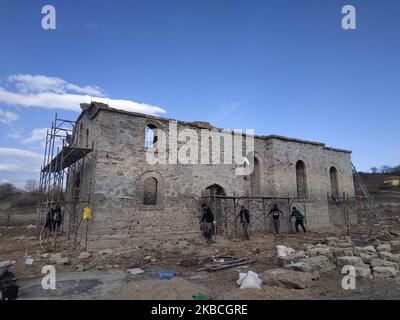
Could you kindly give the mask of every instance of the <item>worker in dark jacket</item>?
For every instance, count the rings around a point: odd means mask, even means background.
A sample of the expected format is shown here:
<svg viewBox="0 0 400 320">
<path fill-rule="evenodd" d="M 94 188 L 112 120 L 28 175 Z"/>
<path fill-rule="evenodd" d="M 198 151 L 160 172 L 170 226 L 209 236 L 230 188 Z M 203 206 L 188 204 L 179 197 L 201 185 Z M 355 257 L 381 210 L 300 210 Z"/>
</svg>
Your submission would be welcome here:
<svg viewBox="0 0 400 320">
<path fill-rule="evenodd" d="M 297 234 L 299 231 L 299 224 L 303 230 L 304 233 L 306 233 L 306 229 L 304 225 L 304 220 L 305 218 L 303 214 L 295 207 L 293 207 L 291 217 L 295 216 L 295 227 Z"/>
<path fill-rule="evenodd" d="M 46 218 L 45 227 L 50 233 L 54 231 L 55 231 L 55 224 L 54 217 L 55 209 L 52 207 L 50 207 L 47 213 Z"/>
<path fill-rule="evenodd" d="M 246 206 L 242 206 L 239 214 L 240 218 L 240 222 L 242 225 L 244 234 L 244 238 L 247 240 L 250 240 L 249 236 L 248 229 L 250 222 L 250 216 L 249 211 L 244 207 Z"/>
<path fill-rule="evenodd" d="M 283 212 L 278 208 L 277 204 L 274 204 L 273 208 L 270 211 L 267 216 L 271 215 L 272 213 L 273 223 L 274 227 L 276 236 L 278 236 L 280 233 L 280 215 L 284 216 L 283 215 Z"/>
<path fill-rule="evenodd" d="M 211 244 L 213 242 L 212 239 L 212 235 L 214 223 L 214 214 L 213 214 L 211 209 L 204 203 L 202 205 L 202 210 L 201 223 L 203 223 L 203 233 L 207 241 L 207 244 Z"/>
</svg>

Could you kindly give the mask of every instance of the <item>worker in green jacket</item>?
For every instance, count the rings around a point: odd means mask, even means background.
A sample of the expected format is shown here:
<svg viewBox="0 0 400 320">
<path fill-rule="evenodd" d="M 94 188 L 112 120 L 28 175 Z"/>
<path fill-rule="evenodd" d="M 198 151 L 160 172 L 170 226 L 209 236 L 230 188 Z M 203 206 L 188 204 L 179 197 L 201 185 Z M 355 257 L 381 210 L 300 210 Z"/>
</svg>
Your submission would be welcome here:
<svg viewBox="0 0 400 320">
<path fill-rule="evenodd" d="M 304 216 L 296 207 L 293 207 L 291 217 L 295 216 L 295 227 L 297 234 L 299 231 L 299 224 L 303 230 L 304 233 L 306 233 L 306 230 L 304 224 L 305 217 Z"/>
</svg>

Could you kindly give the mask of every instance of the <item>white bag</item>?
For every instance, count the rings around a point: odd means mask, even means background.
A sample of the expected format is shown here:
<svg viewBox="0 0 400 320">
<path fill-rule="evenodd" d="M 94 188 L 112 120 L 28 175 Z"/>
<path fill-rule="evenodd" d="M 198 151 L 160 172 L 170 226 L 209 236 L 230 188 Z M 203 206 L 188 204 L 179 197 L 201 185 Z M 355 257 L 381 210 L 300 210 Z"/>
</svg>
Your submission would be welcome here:
<svg viewBox="0 0 400 320">
<path fill-rule="evenodd" d="M 253 288 L 260 289 L 261 287 L 262 281 L 259 277 L 257 273 L 250 271 L 247 273 L 239 273 L 239 278 L 236 283 L 240 286 L 240 289 L 246 289 Z"/>
<path fill-rule="evenodd" d="M 281 245 L 278 245 L 277 248 L 277 253 L 278 257 L 282 258 L 283 257 L 289 256 L 295 253 L 296 251 L 293 249 L 292 248 Z"/>
</svg>

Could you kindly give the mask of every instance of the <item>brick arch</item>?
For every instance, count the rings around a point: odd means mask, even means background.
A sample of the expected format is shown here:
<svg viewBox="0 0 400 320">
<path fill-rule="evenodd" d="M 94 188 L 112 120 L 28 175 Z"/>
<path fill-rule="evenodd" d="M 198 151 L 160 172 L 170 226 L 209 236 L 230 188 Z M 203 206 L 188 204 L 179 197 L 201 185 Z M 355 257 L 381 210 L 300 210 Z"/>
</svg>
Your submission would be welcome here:
<svg viewBox="0 0 400 320">
<path fill-rule="evenodd" d="M 149 206 L 163 206 L 165 198 L 164 181 L 163 177 L 158 172 L 154 171 L 148 171 L 142 174 L 138 180 L 138 197 L 141 205 L 148 207 Z M 147 194 L 153 191 L 154 195 Z M 152 195 L 155 199 L 150 199 Z"/>
<path fill-rule="evenodd" d="M 247 156 L 251 158 L 252 159 L 248 159 L 253 166 L 253 171 L 250 176 L 250 186 L 251 194 L 255 196 L 260 195 L 262 194 L 264 185 L 263 186 L 264 176 L 264 157 L 258 152 L 253 152 Z"/>
</svg>

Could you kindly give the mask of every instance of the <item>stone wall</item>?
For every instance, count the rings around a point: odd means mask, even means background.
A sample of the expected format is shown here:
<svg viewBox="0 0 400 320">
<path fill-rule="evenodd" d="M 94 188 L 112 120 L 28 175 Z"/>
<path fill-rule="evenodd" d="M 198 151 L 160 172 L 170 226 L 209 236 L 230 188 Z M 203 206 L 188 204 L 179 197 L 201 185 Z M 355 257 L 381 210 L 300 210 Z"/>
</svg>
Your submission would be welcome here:
<svg viewBox="0 0 400 320">
<path fill-rule="evenodd" d="M 169 120 L 137 114 L 132 114 L 103 107 L 98 108 L 92 105 L 83 112 L 77 123 L 78 128 L 82 122 L 82 130 L 90 129 L 89 142 L 93 147 L 90 161 L 85 165 L 86 175 L 83 182 L 91 193 L 80 197 L 90 196 L 94 220 L 90 223 L 89 244 L 91 248 L 112 248 L 128 249 L 134 247 L 151 246 L 182 241 L 201 237 L 199 222 L 201 197 L 206 188 L 213 185 L 220 185 L 226 195 L 246 196 L 251 194 L 251 180 L 249 176 L 239 176 L 235 174 L 236 164 L 160 164 L 152 165 L 146 160 L 145 135 L 145 126 L 151 124 L 168 132 Z M 323 144 L 285 139 L 281 137 L 270 136 L 268 137 L 256 137 L 254 156 L 258 158 L 260 177 L 260 193 L 265 196 L 274 197 L 295 197 L 297 193 L 296 186 L 296 163 L 300 160 L 304 162 L 306 167 L 308 196 L 306 200 L 298 200 L 297 206 L 306 213 L 309 227 L 315 228 L 331 224 L 326 194 L 330 192 L 330 183 L 329 170 L 331 165 L 338 169 L 340 191 L 354 195 L 350 156 L 348 152 L 326 149 Z M 148 178 L 155 178 L 157 182 L 157 205 L 143 205 L 143 183 Z M 203 123 L 177 122 L 178 131 L 188 128 L 194 129 L 198 132 L 208 126 Z M 259 218 L 263 206 L 254 205 L 252 210 Z M 265 231 L 264 223 L 257 222 L 253 230 Z M 283 230 L 288 229 L 288 223 L 286 219 L 282 223 Z M 289 211 L 286 207 L 285 212 L 287 220 Z M 266 230 L 270 230 L 270 223 Z"/>
</svg>

